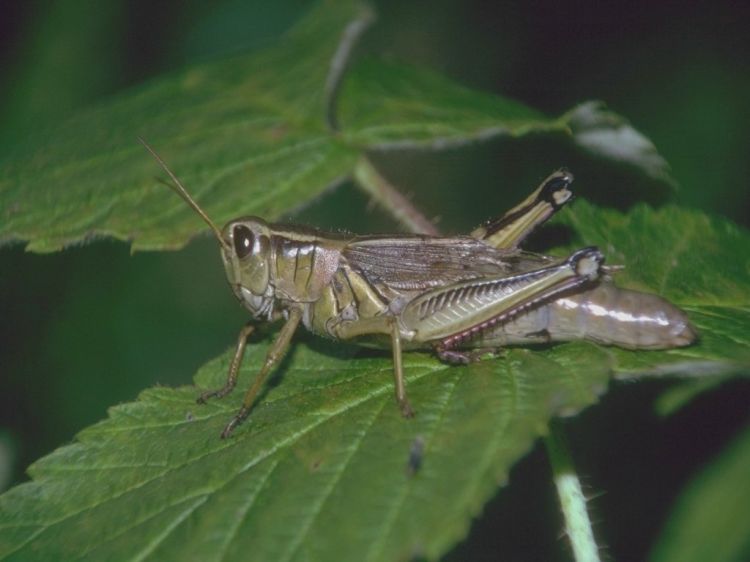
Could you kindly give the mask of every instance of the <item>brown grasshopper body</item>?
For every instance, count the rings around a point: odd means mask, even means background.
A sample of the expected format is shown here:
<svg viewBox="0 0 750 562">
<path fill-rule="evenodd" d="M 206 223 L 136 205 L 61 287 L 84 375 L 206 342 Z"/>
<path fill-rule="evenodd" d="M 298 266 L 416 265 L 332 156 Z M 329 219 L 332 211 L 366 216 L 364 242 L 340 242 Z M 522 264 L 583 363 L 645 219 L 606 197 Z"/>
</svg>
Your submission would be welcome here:
<svg viewBox="0 0 750 562">
<path fill-rule="evenodd" d="M 524 238 L 570 199 L 572 176 L 566 170 L 554 173 L 522 203 L 499 218 L 480 227 L 467 236 L 441 237 L 415 235 L 363 236 L 326 233 L 301 227 L 269 224 L 253 216 L 230 221 L 220 232 L 155 154 L 172 178 L 175 190 L 208 222 L 218 239 L 227 277 L 235 295 L 257 320 L 286 320 L 251 388 L 246 392 L 242 408 L 221 433 L 226 438 L 248 415 L 265 380 L 285 352 L 299 324 L 324 337 L 392 347 L 396 397 L 405 417 L 413 414 L 405 392 L 402 364 L 402 349 L 433 349 L 444 361 L 467 362 L 476 357 L 472 349 L 494 349 L 507 345 L 583 339 L 629 348 L 658 349 L 692 344 L 696 335 L 684 312 L 659 296 L 616 288 L 609 279 L 598 248 L 584 248 L 561 260 L 521 251 L 518 247 Z M 198 401 L 224 396 L 234 389 L 247 340 L 253 328 L 250 324 L 241 331 L 225 387 L 202 394 Z"/>
</svg>

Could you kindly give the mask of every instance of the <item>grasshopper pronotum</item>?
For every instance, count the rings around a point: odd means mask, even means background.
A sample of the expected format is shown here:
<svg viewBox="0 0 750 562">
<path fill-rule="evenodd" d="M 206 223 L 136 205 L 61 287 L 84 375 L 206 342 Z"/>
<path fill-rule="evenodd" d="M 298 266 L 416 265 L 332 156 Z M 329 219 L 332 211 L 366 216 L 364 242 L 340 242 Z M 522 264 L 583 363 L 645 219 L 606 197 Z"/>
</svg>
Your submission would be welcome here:
<svg viewBox="0 0 750 562">
<path fill-rule="evenodd" d="M 689 345 L 697 336 L 685 313 L 661 297 L 615 287 L 606 274 L 603 254 L 595 247 L 584 248 L 561 260 L 519 250 L 521 242 L 571 198 L 572 175 L 564 169 L 551 174 L 526 200 L 498 218 L 488 222 L 466 236 L 383 235 L 365 236 L 324 232 L 296 226 L 270 224 L 257 217 L 244 217 L 229 221 L 221 231 L 192 198 L 161 158 L 142 141 L 174 182 L 169 186 L 205 220 L 218 240 L 227 277 L 234 294 L 256 319 L 285 321 L 244 399 L 242 407 L 220 434 L 224 439 L 248 416 L 266 378 L 283 356 L 299 324 L 316 334 L 331 338 L 392 347 L 396 399 L 405 418 L 413 415 L 404 384 L 401 349 L 432 349 L 444 361 L 466 363 L 479 356 L 476 350 L 496 349 L 505 345 L 586 339 L 604 344 L 636 349 L 659 349 Z M 202 394 L 198 402 L 227 395 L 234 389 L 252 324 L 247 324 L 240 332 L 225 386 Z"/>
</svg>

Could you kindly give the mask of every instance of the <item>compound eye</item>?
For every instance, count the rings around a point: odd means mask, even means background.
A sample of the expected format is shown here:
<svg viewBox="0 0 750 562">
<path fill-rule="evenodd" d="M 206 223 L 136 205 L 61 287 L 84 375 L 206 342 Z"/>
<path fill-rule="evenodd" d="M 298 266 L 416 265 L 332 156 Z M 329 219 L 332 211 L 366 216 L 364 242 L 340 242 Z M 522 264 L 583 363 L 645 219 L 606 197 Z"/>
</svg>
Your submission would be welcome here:
<svg viewBox="0 0 750 562">
<path fill-rule="evenodd" d="M 237 257 L 241 259 L 247 257 L 252 251 L 254 240 L 254 236 L 251 230 L 247 227 L 242 225 L 234 226 L 233 233 L 233 239 L 234 249 Z"/>
</svg>

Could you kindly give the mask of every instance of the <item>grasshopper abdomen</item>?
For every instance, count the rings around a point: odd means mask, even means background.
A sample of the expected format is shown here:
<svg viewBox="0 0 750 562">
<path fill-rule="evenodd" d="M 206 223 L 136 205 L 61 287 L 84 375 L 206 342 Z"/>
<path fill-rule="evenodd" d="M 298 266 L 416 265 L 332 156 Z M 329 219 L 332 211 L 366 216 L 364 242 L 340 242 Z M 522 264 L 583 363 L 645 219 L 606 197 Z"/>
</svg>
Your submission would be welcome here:
<svg viewBox="0 0 750 562">
<path fill-rule="evenodd" d="M 697 336 L 685 312 L 658 295 L 619 288 L 608 282 L 603 282 L 592 289 L 559 299 L 549 305 L 548 331 L 554 339 L 586 339 L 599 343 L 631 349 L 662 349 L 685 346 L 693 343 Z"/>
</svg>

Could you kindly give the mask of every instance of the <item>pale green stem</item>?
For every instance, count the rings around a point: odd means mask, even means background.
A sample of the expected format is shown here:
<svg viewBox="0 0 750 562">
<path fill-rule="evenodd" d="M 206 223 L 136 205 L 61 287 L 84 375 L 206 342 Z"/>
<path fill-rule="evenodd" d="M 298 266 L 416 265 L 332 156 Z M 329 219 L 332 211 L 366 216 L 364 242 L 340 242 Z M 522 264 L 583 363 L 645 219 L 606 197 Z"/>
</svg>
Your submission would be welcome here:
<svg viewBox="0 0 750 562">
<path fill-rule="evenodd" d="M 599 556 L 586 506 L 586 501 L 567 446 L 562 428 L 553 420 L 550 426 L 550 434 L 545 438 L 545 442 L 562 508 L 567 534 L 570 541 L 576 562 L 599 562 Z M 355 167 L 354 178 L 356 183 L 400 223 L 411 232 L 439 236 L 439 230 L 405 197 L 384 178 L 377 171 L 367 157 L 361 157 Z"/>
<path fill-rule="evenodd" d="M 600 558 L 586 507 L 586 501 L 562 430 L 554 420 L 550 425 L 550 433 L 545 439 L 545 443 L 552 468 L 554 480 L 560 501 L 565 522 L 566 532 L 571 545 L 576 562 L 599 562 Z"/>
<path fill-rule="evenodd" d="M 361 157 L 355 166 L 354 179 L 357 184 L 401 224 L 411 232 L 416 233 L 434 235 L 439 235 L 439 232 L 433 223 L 426 218 L 411 202 L 388 182 L 374 167 L 366 157 Z"/>
</svg>

